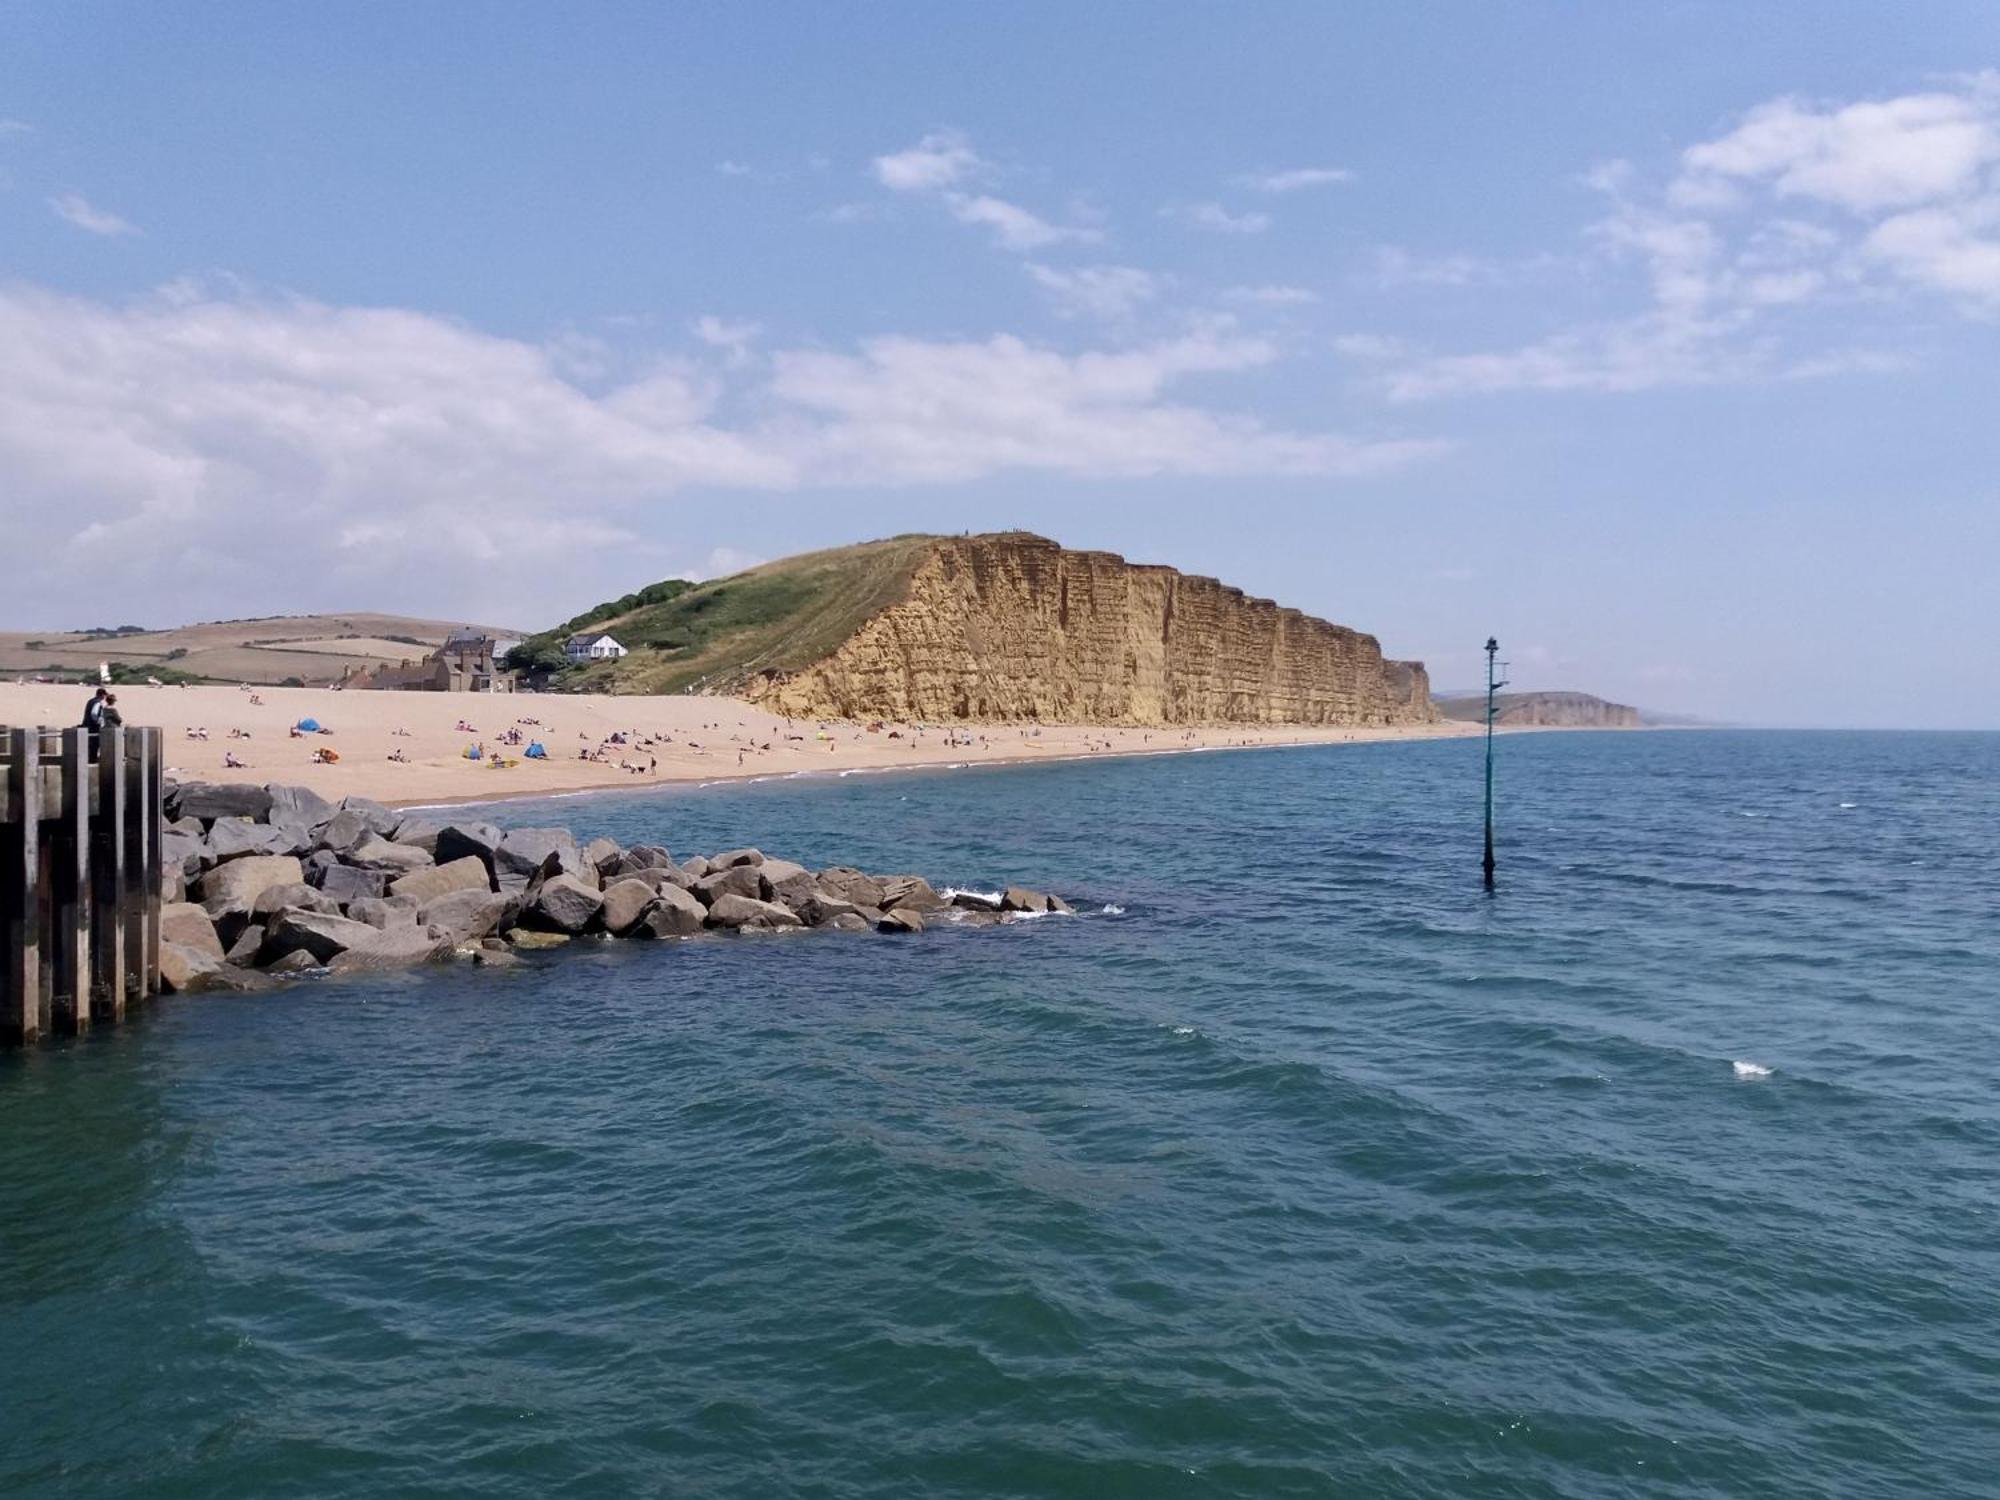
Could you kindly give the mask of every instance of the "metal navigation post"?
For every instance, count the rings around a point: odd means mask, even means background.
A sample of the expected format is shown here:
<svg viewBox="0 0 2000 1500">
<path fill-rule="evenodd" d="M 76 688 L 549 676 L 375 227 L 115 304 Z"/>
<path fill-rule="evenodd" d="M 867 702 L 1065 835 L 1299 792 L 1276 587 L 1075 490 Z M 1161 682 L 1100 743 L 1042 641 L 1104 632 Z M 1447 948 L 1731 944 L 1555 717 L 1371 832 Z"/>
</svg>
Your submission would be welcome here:
<svg viewBox="0 0 2000 1500">
<path fill-rule="evenodd" d="M 1483 876 L 1485 890 L 1494 890 L 1495 863 L 1493 807 L 1493 738 L 1497 690 L 1507 684 L 1497 676 L 1496 661 L 1498 647 L 1497 638 L 1489 637 L 1485 649 L 1488 659 L 1486 706 L 1486 725 Z"/>
</svg>

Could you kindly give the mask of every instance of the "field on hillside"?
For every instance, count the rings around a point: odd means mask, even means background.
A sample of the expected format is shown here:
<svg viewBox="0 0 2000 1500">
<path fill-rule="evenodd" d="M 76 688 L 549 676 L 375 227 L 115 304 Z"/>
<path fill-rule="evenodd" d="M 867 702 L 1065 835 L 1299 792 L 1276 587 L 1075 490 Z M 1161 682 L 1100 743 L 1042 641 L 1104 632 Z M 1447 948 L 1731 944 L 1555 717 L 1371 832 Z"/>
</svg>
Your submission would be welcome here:
<svg viewBox="0 0 2000 1500">
<path fill-rule="evenodd" d="M 610 634 L 632 653 L 627 657 L 564 674 L 560 685 L 569 691 L 625 693 L 733 692 L 758 672 L 800 670 L 831 653 L 876 613 L 903 597 L 910 575 L 932 537 L 910 535 L 787 558 L 732 576 L 699 584 L 671 599 L 594 622 L 590 631 Z"/>
<path fill-rule="evenodd" d="M 310 685 L 335 681 L 350 667 L 422 657 L 467 622 L 427 620 L 371 613 L 209 622 L 166 630 L 109 633 L 0 632 L 0 676 L 29 677 L 52 673 L 95 676 L 100 663 L 122 663 L 136 673 L 223 683 L 277 684 L 293 678 Z M 497 635 L 518 636 L 521 632 L 481 626 Z"/>
</svg>

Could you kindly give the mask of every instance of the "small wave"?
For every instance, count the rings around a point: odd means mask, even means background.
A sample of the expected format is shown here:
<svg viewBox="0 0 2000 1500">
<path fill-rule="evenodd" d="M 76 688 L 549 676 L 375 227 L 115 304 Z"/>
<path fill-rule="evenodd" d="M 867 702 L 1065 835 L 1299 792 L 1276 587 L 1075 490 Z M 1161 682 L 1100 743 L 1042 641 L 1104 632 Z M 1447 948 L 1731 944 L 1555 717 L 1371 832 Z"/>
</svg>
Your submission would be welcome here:
<svg viewBox="0 0 2000 1500">
<path fill-rule="evenodd" d="M 1745 1081 L 1755 1081 L 1767 1078 L 1771 1075 L 1772 1068 L 1752 1061 L 1736 1060 L 1732 1064 L 1734 1075 L 1737 1079 Z"/>
<path fill-rule="evenodd" d="M 1839 809 L 1844 810 L 1852 810 L 1858 808 L 1859 804 L 1851 802 L 1841 802 L 1837 804 Z"/>
<path fill-rule="evenodd" d="M 1002 893 L 998 891 L 983 891 L 973 887 L 960 887 L 948 884 L 940 893 L 943 899 L 950 901 L 959 895 L 967 895 L 998 904 L 1002 899 Z"/>
<path fill-rule="evenodd" d="M 1197 1028 L 1192 1025 L 1182 1024 L 1174 1024 L 1161 1023 L 1168 1028 L 1173 1036 L 1192 1036 L 1198 1034 Z"/>
<path fill-rule="evenodd" d="M 1100 915 L 1115 916 L 1124 915 L 1126 910 L 1123 906 L 1115 904 L 1105 904 L 1100 911 Z"/>
</svg>

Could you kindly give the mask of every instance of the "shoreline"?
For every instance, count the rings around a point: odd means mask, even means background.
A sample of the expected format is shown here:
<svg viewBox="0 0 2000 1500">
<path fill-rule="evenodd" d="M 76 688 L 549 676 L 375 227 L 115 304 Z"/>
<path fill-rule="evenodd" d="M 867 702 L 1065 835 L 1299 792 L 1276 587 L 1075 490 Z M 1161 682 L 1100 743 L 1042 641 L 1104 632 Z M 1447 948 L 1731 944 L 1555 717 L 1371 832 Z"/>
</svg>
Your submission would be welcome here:
<svg viewBox="0 0 2000 1500">
<path fill-rule="evenodd" d="M 160 725 L 169 780 L 300 784 L 332 799 L 355 794 L 398 808 L 455 806 L 647 788 L 989 765 L 1029 765 L 1237 749 L 1477 737 L 1484 727 L 1454 722 L 1390 726 L 1145 726 L 858 723 L 785 719 L 741 699 L 718 697 L 364 692 L 317 688 L 139 687 L 115 690 L 127 723 Z M 0 683 L 0 722 L 60 725 L 77 721 L 89 692 L 73 685 Z M 293 737 L 289 727 L 311 717 L 334 732 Z M 547 759 L 530 761 L 521 754 L 535 737 L 546 743 Z M 337 753 L 332 764 L 315 763 L 322 749 Z M 500 742 L 511 731 L 521 743 Z"/>
</svg>

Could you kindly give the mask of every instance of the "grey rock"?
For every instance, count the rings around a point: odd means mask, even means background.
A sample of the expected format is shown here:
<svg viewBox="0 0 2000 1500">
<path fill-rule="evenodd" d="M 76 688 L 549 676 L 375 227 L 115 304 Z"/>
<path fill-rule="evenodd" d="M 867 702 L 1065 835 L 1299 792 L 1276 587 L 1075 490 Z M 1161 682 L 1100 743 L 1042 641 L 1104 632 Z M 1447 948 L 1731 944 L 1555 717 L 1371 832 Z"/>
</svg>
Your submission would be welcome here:
<svg viewBox="0 0 2000 1500">
<path fill-rule="evenodd" d="M 359 844 L 372 835 L 372 831 L 360 814 L 343 808 L 318 829 L 316 836 L 316 846 L 321 849 L 340 852 Z"/>
<path fill-rule="evenodd" d="M 393 894 L 411 896 L 421 905 L 455 891 L 474 890 L 484 892 L 491 890 L 487 867 L 475 856 L 468 855 L 444 864 L 413 870 L 395 877 L 388 888 Z"/>
<path fill-rule="evenodd" d="M 685 937 L 700 931 L 706 921 L 707 909 L 689 893 L 672 884 L 660 888 L 627 935 L 637 938 Z"/>
<path fill-rule="evenodd" d="M 765 858 L 759 849 L 749 847 L 716 854 L 709 857 L 708 864 L 711 871 L 745 865 L 761 865 Z"/>
<path fill-rule="evenodd" d="M 296 951 L 306 951 L 316 963 L 325 964 L 344 952 L 374 943 L 383 935 L 380 929 L 340 916 L 294 910 L 279 913 L 268 925 L 259 958 L 268 965 Z"/>
<path fill-rule="evenodd" d="M 346 906 L 356 900 L 383 896 L 390 878 L 387 872 L 371 870 L 331 862 L 307 870 L 309 883 L 315 883 L 324 894 Z"/>
<path fill-rule="evenodd" d="M 849 932 L 866 932 L 871 930 L 871 922 L 857 909 L 851 909 L 834 916 L 827 925 L 833 930 Z"/>
<path fill-rule="evenodd" d="M 886 909 L 914 912 L 942 910 L 947 905 L 926 880 L 916 876 L 904 875 L 883 878 L 882 885 L 884 894 L 881 905 Z"/>
<path fill-rule="evenodd" d="M 404 895 L 358 898 L 348 904 L 344 915 L 382 930 L 392 927 L 418 925 L 419 902 L 414 896 Z"/>
<path fill-rule="evenodd" d="M 519 956 L 503 948 L 498 951 L 482 948 L 473 951 L 470 955 L 471 960 L 477 967 L 508 968 L 520 967 L 523 962 Z"/>
<path fill-rule="evenodd" d="M 732 930 L 773 930 L 802 927 L 802 923 L 796 915 L 784 907 L 740 895 L 727 893 L 719 896 L 708 908 L 707 921 L 708 926 Z"/>
<path fill-rule="evenodd" d="M 690 883 L 687 888 L 691 888 L 693 882 L 712 872 L 710 862 L 703 856 L 696 855 L 689 858 L 678 866 L 681 873 L 685 875 Z"/>
<path fill-rule="evenodd" d="M 624 851 L 608 874 L 622 877 L 651 869 L 672 869 L 674 862 L 670 854 L 663 846 L 641 844 Z"/>
<path fill-rule="evenodd" d="M 441 828 L 437 823 L 418 816 L 406 816 L 398 822 L 392 836 L 393 842 L 420 849 L 434 856 Z"/>
<path fill-rule="evenodd" d="M 368 942 L 344 950 L 330 959 L 329 968 L 336 973 L 360 972 L 407 967 L 448 960 L 454 952 L 454 945 L 449 938 L 428 929 L 413 927 L 401 927 L 384 930 L 368 929 L 376 935 Z"/>
<path fill-rule="evenodd" d="M 924 931 L 924 922 L 915 910 L 903 907 L 886 910 L 876 921 L 876 931 L 887 934 L 901 934 L 920 933 Z"/>
<path fill-rule="evenodd" d="M 263 787 L 246 783 L 197 783 L 181 783 L 165 810 L 176 819 L 197 818 L 204 822 L 223 817 L 243 817 L 255 820 L 267 819 L 272 805 L 271 794 Z"/>
<path fill-rule="evenodd" d="M 319 970 L 324 967 L 308 950 L 302 948 L 287 953 L 269 963 L 265 968 L 266 973 L 274 975 L 290 975 Z"/>
<path fill-rule="evenodd" d="M 529 925 L 569 934 L 581 932 L 591 924 L 602 903 L 602 894 L 575 875 L 563 872 L 545 880 L 524 912 L 523 919 Z"/>
<path fill-rule="evenodd" d="M 224 950 L 209 914 L 199 905 L 187 903 L 162 903 L 159 923 L 161 939 L 205 954 L 219 961 L 224 957 Z"/>
<path fill-rule="evenodd" d="M 481 823 L 453 823 L 441 828 L 432 851 L 437 864 L 442 866 L 468 856 L 479 858 L 486 867 L 491 888 L 496 868 L 495 857 L 502 838 L 500 830 L 492 825 Z"/>
<path fill-rule="evenodd" d="M 268 784 L 265 789 L 270 798 L 269 819 L 273 821 L 285 820 L 313 830 L 330 820 L 337 810 L 334 804 L 310 788 L 292 785 Z"/>
<path fill-rule="evenodd" d="M 883 904 L 886 893 L 882 882 L 852 867 L 832 867 L 819 872 L 818 883 L 828 894 L 862 908 L 878 908 Z"/>
<path fill-rule="evenodd" d="M 626 852 L 623 847 L 614 840 L 607 837 L 601 837 L 591 841 L 582 851 L 583 860 L 602 878 L 612 875 Z"/>
<path fill-rule="evenodd" d="M 225 956 L 225 963 L 238 968 L 255 968 L 266 931 L 265 924 L 251 923 L 245 927 Z"/>
<path fill-rule="evenodd" d="M 1066 914 L 1075 914 L 1075 908 L 1061 897 L 1051 894 L 1047 899 L 1047 910 L 1053 913 Z"/>
<path fill-rule="evenodd" d="M 1000 909 L 1004 912 L 1023 912 L 1038 913 L 1048 911 L 1048 899 L 1046 895 L 1026 888 L 1016 886 L 1007 888 L 1002 897 Z"/>
<path fill-rule="evenodd" d="M 267 887 L 259 893 L 252 905 L 250 914 L 253 920 L 268 920 L 273 914 L 290 909 L 334 915 L 341 915 L 341 903 L 326 895 L 323 891 L 301 881 Z"/>
<path fill-rule="evenodd" d="M 364 797 L 350 795 L 342 800 L 341 811 L 354 813 L 361 819 L 370 832 L 385 839 L 391 835 L 405 815 L 378 802 Z"/>
<path fill-rule="evenodd" d="M 595 867 L 587 864 L 568 830 L 557 828 L 527 828 L 506 831 L 495 853 L 495 875 L 503 889 L 511 884 L 524 885 L 538 873 L 545 873 L 546 863 L 552 855 L 556 860 L 556 872 L 574 877 L 593 888 L 599 883 Z"/>
<path fill-rule="evenodd" d="M 761 901 L 763 894 L 762 878 L 756 866 L 747 864 L 721 868 L 697 880 L 692 892 L 704 905 L 711 906 L 721 897 L 733 895 Z"/>
<path fill-rule="evenodd" d="M 213 919 L 229 911 L 248 915 L 260 893 L 272 886 L 299 883 L 304 877 L 298 858 L 287 855 L 252 855 L 230 861 L 206 872 L 196 884 L 194 893 Z"/>
<path fill-rule="evenodd" d="M 614 934 L 623 934 L 637 922 L 640 916 L 657 897 L 653 886 L 637 879 L 627 878 L 612 881 L 603 891 L 597 920 L 603 929 Z"/>
<path fill-rule="evenodd" d="M 422 925 L 442 932 L 456 945 L 482 939 L 505 925 L 510 925 L 519 912 L 514 898 L 480 888 L 453 892 L 439 897 L 425 905 L 418 920 Z"/>
<path fill-rule="evenodd" d="M 160 945 L 159 971 L 162 987 L 170 993 L 192 993 L 206 987 L 222 966 L 222 958 L 178 943 L 163 940 Z"/>
<path fill-rule="evenodd" d="M 216 863 L 249 855 L 293 854 L 300 852 L 297 842 L 286 829 L 235 817 L 216 819 L 208 834 L 208 849 Z"/>
<path fill-rule="evenodd" d="M 806 925 L 816 927 L 840 925 L 840 917 L 852 915 L 865 929 L 873 914 L 872 910 L 866 910 L 816 889 L 796 904 L 788 901 L 784 903 L 797 914 Z"/>
<path fill-rule="evenodd" d="M 559 947 L 571 942 L 571 936 L 567 933 L 539 931 L 517 927 L 506 932 L 506 940 L 512 949 L 529 951 L 544 950 Z"/>
<path fill-rule="evenodd" d="M 996 913 L 1002 909 L 1000 898 L 976 892 L 966 891 L 955 891 L 949 900 L 951 905 L 966 911 Z"/>
<path fill-rule="evenodd" d="M 163 866 L 179 868 L 185 876 L 193 877 L 216 862 L 200 831 L 191 834 L 178 827 L 170 827 L 163 833 L 161 849 Z"/>
<path fill-rule="evenodd" d="M 341 856 L 342 862 L 357 868 L 386 871 L 392 875 L 432 866 L 432 857 L 422 849 L 395 843 L 371 833 L 359 843 L 344 851 Z"/>
</svg>

